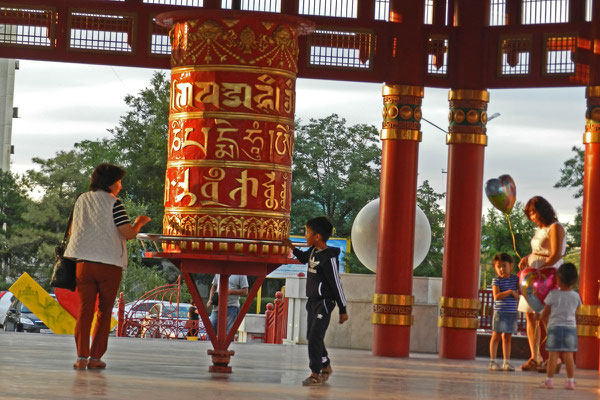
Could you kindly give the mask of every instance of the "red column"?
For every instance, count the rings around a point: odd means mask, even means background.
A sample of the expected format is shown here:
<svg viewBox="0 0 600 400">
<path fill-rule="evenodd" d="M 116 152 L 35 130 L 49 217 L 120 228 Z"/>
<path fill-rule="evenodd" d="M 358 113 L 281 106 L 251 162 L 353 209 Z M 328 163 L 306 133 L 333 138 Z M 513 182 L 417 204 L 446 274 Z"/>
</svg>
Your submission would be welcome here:
<svg viewBox="0 0 600 400">
<path fill-rule="evenodd" d="M 442 295 L 440 302 L 440 315 L 438 323 L 440 327 L 440 357 L 457 359 L 474 359 L 476 351 L 476 330 L 478 326 L 478 312 L 479 308 L 478 289 L 483 173 L 484 147 L 487 143 L 486 128 L 487 116 L 486 112 L 489 95 L 486 90 L 451 90 L 449 94 L 450 106 L 450 123 L 447 141 L 449 148 L 446 217 L 443 270 Z"/>
<path fill-rule="evenodd" d="M 409 356 L 410 326 L 412 322 L 412 284 L 414 233 L 417 181 L 418 144 L 421 140 L 420 122 L 421 116 L 421 100 L 423 96 L 423 87 L 398 85 L 386 85 L 383 90 L 384 102 L 384 121 L 381 136 L 383 143 L 380 194 L 377 270 L 372 320 L 374 325 L 373 344 L 373 354 L 380 356 L 405 357 Z"/>
<path fill-rule="evenodd" d="M 577 318 L 578 340 L 578 350 L 576 361 L 578 368 L 595 369 L 599 367 L 599 347 L 596 335 L 600 321 L 598 314 L 600 269 L 596 267 L 600 256 L 600 214 L 598 206 L 600 202 L 600 86 L 589 86 L 586 92 L 587 101 L 586 122 L 586 130 L 583 140 L 585 148 L 582 230 L 581 245 L 581 258 L 579 290 L 583 305 L 578 312 Z"/>
</svg>

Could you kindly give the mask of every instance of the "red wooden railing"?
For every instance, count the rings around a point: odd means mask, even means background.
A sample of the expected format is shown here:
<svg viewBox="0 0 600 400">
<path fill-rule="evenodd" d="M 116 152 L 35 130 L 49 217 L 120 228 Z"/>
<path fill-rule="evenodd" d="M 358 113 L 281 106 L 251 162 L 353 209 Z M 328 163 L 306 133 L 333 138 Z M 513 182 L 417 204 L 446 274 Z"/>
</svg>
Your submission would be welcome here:
<svg viewBox="0 0 600 400">
<path fill-rule="evenodd" d="M 491 331 L 492 327 L 493 307 L 494 303 L 493 294 L 492 290 L 479 290 L 479 300 L 481 301 L 480 318 L 479 316 L 480 322 L 479 329 L 486 331 Z M 526 334 L 526 326 L 525 315 L 519 311 L 518 326 L 518 334 Z"/>
<path fill-rule="evenodd" d="M 285 298 L 282 293 L 278 291 L 275 295 L 275 304 L 269 303 L 267 305 L 267 310 L 265 313 L 265 343 L 281 344 L 283 343 L 283 339 L 287 337 L 287 327 L 288 305 L 288 298 Z"/>
</svg>

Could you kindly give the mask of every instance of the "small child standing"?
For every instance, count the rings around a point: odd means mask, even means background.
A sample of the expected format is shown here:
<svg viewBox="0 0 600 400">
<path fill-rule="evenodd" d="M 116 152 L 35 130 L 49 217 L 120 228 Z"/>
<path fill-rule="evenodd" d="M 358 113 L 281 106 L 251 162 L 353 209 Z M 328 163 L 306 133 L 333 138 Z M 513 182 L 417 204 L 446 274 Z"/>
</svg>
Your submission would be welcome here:
<svg viewBox="0 0 600 400">
<path fill-rule="evenodd" d="M 508 253 L 499 253 L 494 256 L 492 260 L 495 271 L 497 275 L 492 281 L 492 286 L 494 301 L 494 312 L 492 326 L 493 333 L 490 342 L 490 356 L 489 371 L 515 371 L 514 367 L 509 363 L 511 351 L 511 342 L 512 334 L 517 333 L 517 319 L 518 315 L 517 308 L 519 296 L 518 291 L 518 277 L 510 274 L 513 267 L 513 259 Z M 503 363 L 501 368 L 496 361 L 497 349 L 501 337 L 502 339 Z"/>
<path fill-rule="evenodd" d="M 574 362 L 573 353 L 577 351 L 576 309 L 582 304 L 579 294 L 572 289 L 577 282 L 578 276 L 576 267 L 571 263 L 565 263 L 560 266 L 556 274 L 559 290 L 552 290 L 544 299 L 545 307 L 541 315 L 541 319 L 546 322 L 547 330 L 546 349 L 549 353 L 547 376 L 540 386 L 550 389 L 553 389 L 553 378 L 559 354 L 566 366 L 567 374 L 566 389 L 575 390 L 574 371 Z"/>
<path fill-rule="evenodd" d="M 348 320 L 348 315 L 346 311 L 346 302 L 338 271 L 338 257 L 341 249 L 333 247 L 328 247 L 326 243 L 333 231 L 333 224 L 325 217 L 317 217 L 306 222 L 305 229 L 305 239 L 310 248 L 306 251 L 302 251 L 296 248 L 289 239 L 285 239 L 283 243 L 293 249 L 293 253 L 301 263 L 308 263 L 306 288 L 307 304 L 307 330 L 310 376 L 301 383 L 305 386 L 317 386 L 328 380 L 332 372 L 331 364 L 324 343 L 324 337 L 330 321 L 332 311 L 337 303 L 339 310 L 339 323 L 341 324 Z"/>
</svg>

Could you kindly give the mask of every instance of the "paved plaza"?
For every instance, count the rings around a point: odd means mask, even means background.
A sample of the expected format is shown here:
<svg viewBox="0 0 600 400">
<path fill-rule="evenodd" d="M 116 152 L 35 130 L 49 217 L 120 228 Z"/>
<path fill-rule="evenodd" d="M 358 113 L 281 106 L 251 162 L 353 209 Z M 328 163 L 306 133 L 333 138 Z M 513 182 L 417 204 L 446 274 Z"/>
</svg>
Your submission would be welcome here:
<svg viewBox="0 0 600 400">
<path fill-rule="evenodd" d="M 211 346 L 206 342 L 152 339 L 110 338 L 109 349 L 104 358 L 109 367 L 102 371 L 76 371 L 71 368 L 75 358 L 74 341 L 71 336 L 0 332 L 0 399 L 132 399 L 136 400 L 157 399 L 238 399 L 242 400 L 265 399 L 378 399 L 445 399 L 537 399 L 541 400 L 564 399 L 599 399 L 598 371 L 576 370 L 577 389 L 573 392 L 563 389 L 565 373 L 563 369 L 555 381 L 556 389 L 548 390 L 537 387 L 544 375 L 536 372 L 488 372 L 486 359 L 464 361 L 440 359 L 435 355 L 414 354 L 404 359 L 374 357 L 369 351 L 340 349 L 330 349 L 334 372 L 328 383 L 320 387 L 302 387 L 301 382 L 308 374 L 307 347 L 302 345 L 236 344 L 232 346 L 236 353 L 232 360 L 233 374 L 216 374 L 207 372 L 211 360 L 205 353 Z"/>
</svg>

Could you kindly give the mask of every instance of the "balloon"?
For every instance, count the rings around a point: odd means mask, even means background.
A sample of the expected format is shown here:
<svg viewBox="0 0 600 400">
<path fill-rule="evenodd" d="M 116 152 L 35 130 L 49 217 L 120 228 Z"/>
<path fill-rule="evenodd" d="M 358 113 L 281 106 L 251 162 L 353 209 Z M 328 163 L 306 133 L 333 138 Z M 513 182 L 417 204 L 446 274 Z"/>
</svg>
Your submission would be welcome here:
<svg viewBox="0 0 600 400">
<path fill-rule="evenodd" d="M 376 272 L 377 264 L 378 229 L 379 215 L 379 199 L 375 199 L 363 207 L 357 215 L 353 223 L 351 234 L 353 249 L 360 261 L 371 271 Z M 414 255 L 413 256 L 413 269 L 417 267 L 426 257 L 431 243 L 431 230 L 429 222 L 423 211 L 417 205 L 416 209 L 415 220 Z"/>
<path fill-rule="evenodd" d="M 545 308 L 544 300 L 550 291 L 558 288 L 555 276 L 557 269 L 549 267 L 538 269 L 529 267 L 519 272 L 519 281 L 521 292 L 532 309 L 539 313 Z"/>
<path fill-rule="evenodd" d="M 510 175 L 501 175 L 500 177 L 491 179 L 486 182 L 485 191 L 486 195 L 494 207 L 506 214 L 510 213 L 516 200 L 516 185 Z"/>
</svg>

